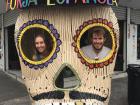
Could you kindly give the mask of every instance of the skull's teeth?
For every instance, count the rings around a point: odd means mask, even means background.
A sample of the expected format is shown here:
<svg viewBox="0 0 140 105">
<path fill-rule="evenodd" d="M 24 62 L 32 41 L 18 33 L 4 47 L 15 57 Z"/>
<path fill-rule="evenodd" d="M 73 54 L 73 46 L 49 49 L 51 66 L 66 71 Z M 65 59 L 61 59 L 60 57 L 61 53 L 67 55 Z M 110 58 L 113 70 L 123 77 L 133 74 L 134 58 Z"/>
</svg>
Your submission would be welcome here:
<svg viewBox="0 0 140 105">
<path fill-rule="evenodd" d="M 71 102 L 59 103 L 56 102 L 54 103 L 40 104 L 43 105 L 90 105 L 90 104 L 86 104 L 82 102 L 78 102 L 74 103 L 76 102 Z M 91 105 L 92 105 L 93 104 L 91 104 Z"/>
<path fill-rule="evenodd" d="M 55 102 L 56 103 L 52 103 L 42 104 L 36 104 L 39 105 L 104 105 L 103 103 L 99 103 L 93 102 L 95 103 L 90 103 L 86 102 L 88 103 L 78 102 L 69 102 L 65 103 L 67 102 L 63 103 L 59 103 Z"/>
</svg>

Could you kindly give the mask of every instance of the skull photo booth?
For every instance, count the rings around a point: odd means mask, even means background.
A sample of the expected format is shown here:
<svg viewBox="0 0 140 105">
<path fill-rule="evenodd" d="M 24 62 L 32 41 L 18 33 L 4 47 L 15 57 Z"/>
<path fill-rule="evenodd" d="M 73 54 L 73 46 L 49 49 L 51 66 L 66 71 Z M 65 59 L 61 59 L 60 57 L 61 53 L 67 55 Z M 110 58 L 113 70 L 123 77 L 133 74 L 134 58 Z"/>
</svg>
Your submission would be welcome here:
<svg viewBox="0 0 140 105">
<path fill-rule="evenodd" d="M 21 68 L 22 72 L 22 77 L 28 90 L 33 105 L 55 105 L 64 104 L 73 105 L 77 104 L 100 105 L 107 105 L 110 97 L 111 89 L 111 77 L 114 69 L 116 57 L 119 45 L 119 29 L 116 16 L 111 7 L 105 6 L 92 6 L 85 6 L 59 7 L 32 7 L 27 9 L 23 9 L 18 18 L 16 23 L 15 30 L 15 39 L 17 50 L 19 55 Z M 88 39 L 87 35 L 91 29 L 98 27 L 103 28 L 106 34 L 106 40 L 105 44 L 110 47 L 110 50 L 106 56 L 98 60 L 89 58 L 85 56 L 81 49 L 81 46 L 88 45 Z M 49 53 L 43 58 L 37 60 L 33 60 L 32 57 L 36 54 L 34 50 L 37 44 L 34 42 L 36 35 L 42 33 L 45 37 L 44 41 L 45 45 L 49 50 Z"/>
</svg>

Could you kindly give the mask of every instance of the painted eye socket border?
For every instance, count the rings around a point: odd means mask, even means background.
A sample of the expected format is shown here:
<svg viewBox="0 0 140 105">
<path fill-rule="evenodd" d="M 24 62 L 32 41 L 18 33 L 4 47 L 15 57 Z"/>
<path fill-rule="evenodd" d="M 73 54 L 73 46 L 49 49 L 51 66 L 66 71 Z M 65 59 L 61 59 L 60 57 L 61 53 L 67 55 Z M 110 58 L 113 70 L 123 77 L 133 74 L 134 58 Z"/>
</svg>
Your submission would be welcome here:
<svg viewBox="0 0 140 105">
<path fill-rule="evenodd" d="M 99 68 L 103 68 L 103 67 L 108 65 L 114 61 L 112 60 L 114 60 L 117 48 L 117 41 L 116 34 L 113 27 L 113 23 L 107 20 L 107 19 L 98 18 L 96 19 L 95 17 L 94 19 L 83 22 L 83 24 L 79 27 L 80 28 L 76 30 L 76 33 L 73 38 L 74 42 L 72 44 L 73 48 L 74 46 L 74 51 L 76 52 L 78 57 L 81 61 L 82 64 L 84 64 L 90 68 L 88 69 Z M 108 55 L 104 58 L 100 60 L 94 60 L 84 56 L 84 55 L 80 48 L 80 42 L 81 38 L 84 34 L 85 32 L 91 28 L 93 28 L 94 27 L 102 27 L 106 29 L 110 34 L 109 35 L 111 36 L 112 44 L 112 48 Z"/>
<path fill-rule="evenodd" d="M 62 43 L 62 41 L 60 39 L 60 35 L 56 29 L 54 28 L 53 24 L 50 24 L 48 20 L 38 19 L 34 19 L 36 20 L 29 21 L 25 23 L 20 27 L 17 37 L 16 42 L 17 42 L 17 46 L 19 53 L 19 55 L 23 63 L 30 68 L 34 68 L 35 70 L 42 69 L 45 67 L 46 67 L 53 62 L 53 60 L 57 58 L 57 54 L 60 50 L 60 46 Z M 41 28 L 48 32 L 51 37 L 53 40 L 53 48 L 51 52 L 48 56 L 43 59 L 39 61 L 34 61 L 29 59 L 24 53 L 21 46 L 22 41 L 22 37 L 23 37 L 25 32 L 29 29 L 31 28 Z"/>
</svg>

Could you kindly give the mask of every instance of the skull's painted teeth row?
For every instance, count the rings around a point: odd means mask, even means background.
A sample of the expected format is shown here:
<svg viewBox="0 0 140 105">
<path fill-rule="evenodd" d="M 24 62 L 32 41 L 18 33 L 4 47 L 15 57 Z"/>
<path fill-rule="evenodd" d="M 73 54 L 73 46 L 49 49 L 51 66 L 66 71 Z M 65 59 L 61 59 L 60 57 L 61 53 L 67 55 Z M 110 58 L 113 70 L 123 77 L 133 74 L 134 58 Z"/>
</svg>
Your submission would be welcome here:
<svg viewBox="0 0 140 105">
<path fill-rule="evenodd" d="M 89 103 L 77 102 L 70 102 L 66 103 L 54 103 L 42 104 L 34 104 L 37 105 L 105 105 L 102 103 L 93 102 L 95 103 Z"/>
</svg>

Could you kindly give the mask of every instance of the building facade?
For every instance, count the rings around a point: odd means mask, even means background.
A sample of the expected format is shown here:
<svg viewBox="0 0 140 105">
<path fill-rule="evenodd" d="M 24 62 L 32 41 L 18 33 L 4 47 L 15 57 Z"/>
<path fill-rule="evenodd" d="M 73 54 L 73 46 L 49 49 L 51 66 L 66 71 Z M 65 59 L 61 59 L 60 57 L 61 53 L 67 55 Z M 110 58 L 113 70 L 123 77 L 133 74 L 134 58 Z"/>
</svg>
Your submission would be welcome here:
<svg viewBox="0 0 140 105">
<path fill-rule="evenodd" d="M 120 71 L 125 71 L 127 67 L 128 64 L 140 64 L 140 9 L 138 8 L 131 7 L 131 6 L 127 0 L 121 1 L 118 7 L 112 7 L 114 12 L 115 12 L 118 19 L 119 24 L 120 28 L 120 45 L 117 57 L 116 65 L 115 70 Z M 14 32 L 16 20 L 19 14 L 20 10 L 7 11 L 6 13 L 5 9 L 5 5 L 6 7 L 5 0 L 1 0 L 0 3 L 0 68 L 4 71 L 10 70 L 12 71 L 16 70 L 20 70 L 20 66 L 18 57 L 14 41 Z"/>
</svg>

